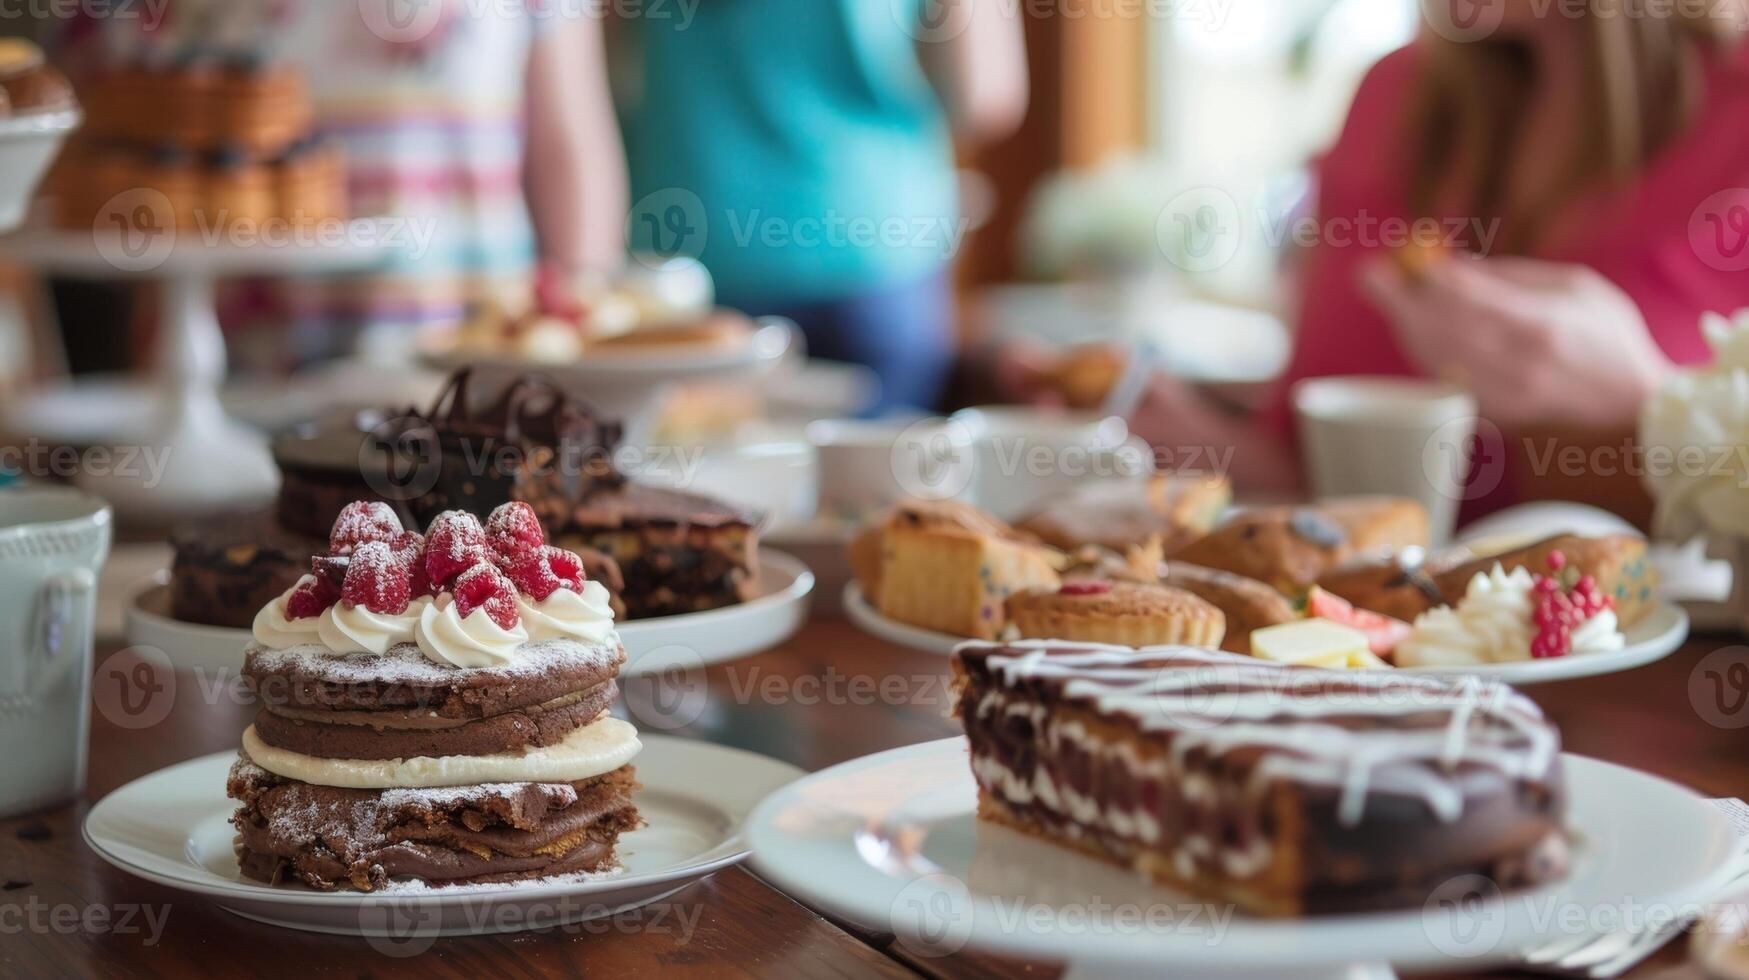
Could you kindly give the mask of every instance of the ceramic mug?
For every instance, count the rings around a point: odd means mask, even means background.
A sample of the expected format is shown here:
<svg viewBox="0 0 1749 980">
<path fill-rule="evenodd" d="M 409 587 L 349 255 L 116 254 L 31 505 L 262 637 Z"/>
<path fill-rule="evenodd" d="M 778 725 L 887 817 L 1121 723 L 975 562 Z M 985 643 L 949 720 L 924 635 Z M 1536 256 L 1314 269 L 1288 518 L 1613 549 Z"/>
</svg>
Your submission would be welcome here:
<svg viewBox="0 0 1749 980">
<path fill-rule="evenodd" d="M 100 498 L 65 488 L 11 488 L 0 490 L 0 744 L 16 750 L 0 770 L 0 818 L 69 802 L 84 791 L 97 575 L 110 547 L 111 509 Z"/>
<path fill-rule="evenodd" d="M 1477 429 L 1477 405 L 1473 397 L 1458 387 L 1437 381 L 1377 377 L 1326 377 L 1300 381 L 1290 393 L 1299 421 L 1304 464 L 1315 497 L 1382 494 L 1413 498 L 1422 504 L 1429 515 L 1432 544 L 1447 544 L 1455 528 L 1460 503 L 1465 496 L 1469 473 L 1469 444 Z"/>
<path fill-rule="evenodd" d="M 1033 514 L 1043 503 L 1096 479 L 1135 480 L 1154 470 L 1153 456 L 1146 444 L 1131 435 L 1124 419 L 1099 412 L 1058 410 L 1007 405 L 966 409 L 952 416 L 974 433 L 975 471 L 971 497 L 978 506 L 1003 520 L 1014 522 Z"/>
<path fill-rule="evenodd" d="M 928 418 L 911 421 L 832 419 L 815 421 L 806 427 L 806 437 L 818 454 L 819 514 L 838 520 L 861 521 L 907 497 L 934 500 L 967 498 L 975 466 L 972 429 L 964 422 L 956 419 Z"/>
</svg>

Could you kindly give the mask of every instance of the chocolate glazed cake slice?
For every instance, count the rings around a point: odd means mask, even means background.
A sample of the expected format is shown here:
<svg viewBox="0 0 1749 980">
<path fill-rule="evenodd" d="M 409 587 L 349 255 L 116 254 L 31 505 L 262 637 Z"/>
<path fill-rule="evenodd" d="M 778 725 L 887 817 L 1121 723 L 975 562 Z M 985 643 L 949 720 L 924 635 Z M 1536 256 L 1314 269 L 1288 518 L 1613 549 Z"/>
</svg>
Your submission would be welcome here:
<svg viewBox="0 0 1749 980">
<path fill-rule="evenodd" d="M 967 732 L 982 817 L 1139 870 L 1163 883 L 1270 917 L 1420 906 L 1434 889 L 1454 875 L 1481 873 L 1506 888 L 1534 885 L 1564 874 L 1567 850 L 1558 734 L 1531 701 L 1505 687 L 1371 672 L 1337 672 L 1263 665 L 1243 656 L 1179 647 L 1136 649 L 1045 642 L 1008 645 L 965 643 L 954 655 L 958 712 Z"/>
<path fill-rule="evenodd" d="M 391 509 L 380 503 L 347 507 L 313 573 L 258 614 L 244 670 L 262 705 L 228 781 L 228 793 L 242 804 L 235 815 L 240 866 L 247 876 L 274 883 L 293 880 L 315 888 L 377 890 L 402 877 L 437 884 L 502 881 L 614 869 L 618 835 L 639 825 L 630 760 L 639 748 L 633 728 L 608 714 L 625 654 L 615 633 L 604 587 L 583 578 L 577 557 L 546 546 L 532 511 L 519 503 L 500 508 L 486 525 L 459 511 L 439 516 L 428 539 L 402 531 Z"/>
</svg>

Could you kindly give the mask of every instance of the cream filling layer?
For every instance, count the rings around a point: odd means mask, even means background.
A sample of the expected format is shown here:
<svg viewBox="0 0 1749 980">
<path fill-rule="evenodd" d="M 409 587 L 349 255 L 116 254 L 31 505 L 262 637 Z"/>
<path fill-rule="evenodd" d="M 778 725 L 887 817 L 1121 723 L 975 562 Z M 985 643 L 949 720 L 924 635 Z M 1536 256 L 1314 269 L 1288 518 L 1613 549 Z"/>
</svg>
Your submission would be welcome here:
<svg viewBox="0 0 1749 980">
<path fill-rule="evenodd" d="M 573 782 L 604 774 L 629 763 L 641 748 L 634 725 L 616 718 L 605 717 L 575 730 L 557 744 L 528 750 L 473 756 L 418 757 L 382 760 L 332 759 L 310 756 L 267 745 L 258 736 L 252 724 L 242 736 L 242 748 L 258 766 L 281 777 L 317 785 L 356 789 L 429 788 L 508 782 Z"/>
</svg>

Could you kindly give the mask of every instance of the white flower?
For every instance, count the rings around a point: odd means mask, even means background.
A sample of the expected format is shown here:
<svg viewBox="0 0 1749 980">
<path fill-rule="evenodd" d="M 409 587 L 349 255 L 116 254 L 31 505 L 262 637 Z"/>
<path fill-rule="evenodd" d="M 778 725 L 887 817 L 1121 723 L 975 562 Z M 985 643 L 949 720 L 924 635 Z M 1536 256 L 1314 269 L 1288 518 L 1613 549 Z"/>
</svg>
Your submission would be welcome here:
<svg viewBox="0 0 1749 980">
<path fill-rule="evenodd" d="M 1681 541 L 1704 531 L 1749 535 L 1749 312 L 1747 308 L 1730 319 L 1712 312 L 1703 317 L 1701 328 L 1715 356 L 1710 366 L 1680 372 L 1646 407 L 1641 418 L 1640 439 L 1648 454 L 1644 482 L 1657 503 L 1658 532 Z"/>
</svg>

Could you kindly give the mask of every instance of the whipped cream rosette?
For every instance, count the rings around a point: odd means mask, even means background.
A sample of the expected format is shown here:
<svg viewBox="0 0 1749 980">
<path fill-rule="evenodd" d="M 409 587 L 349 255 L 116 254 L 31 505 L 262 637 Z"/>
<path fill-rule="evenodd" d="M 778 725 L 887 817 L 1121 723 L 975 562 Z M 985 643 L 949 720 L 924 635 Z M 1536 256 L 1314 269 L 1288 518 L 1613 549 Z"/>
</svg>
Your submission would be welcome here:
<svg viewBox="0 0 1749 980">
<path fill-rule="evenodd" d="M 1704 316 L 1701 329 L 1715 356 L 1711 365 L 1678 373 L 1642 412 L 1640 441 L 1648 455 L 1644 482 L 1657 504 L 1656 519 L 1660 535 L 1682 541 L 1704 532 L 1749 536 L 1749 310 L 1742 310 L 1731 319 L 1713 313 Z"/>
<path fill-rule="evenodd" d="M 579 556 L 549 545 L 531 507 L 515 502 L 496 509 L 485 524 L 460 510 L 439 514 L 425 535 L 406 530 L 387 504 L 348 505 L 332 531 L 328 554 L 313 559 L 311 572 L 257 614 L 244 669 L 263 701 L 230 779 L 243 873 L 270 882 L 293 879 L 315 888 L 372 890 L 403 876 L 439 883 L 527 878 L 612 868 L 618 833 L 638 825 L 631 760 L 640 748 L 635 728 L 607 714 L 618 693 L 616 675 L 625 658 L 604 587 L 585 578 Z"/>
<path fill-rule="evenodd" d="M 1508 572 L 1499 564 L 1471 578 L 1464 596 L 1454 605 L 1434 608 L 1416 618 L 1411 631 L 1394 650 L 1395 663 L 1404 667 L 1453 667 L 1542 659 L 1620 650 L 1625 644 L 1611 598 L 1600 591 L 1592 577 L 1574 574 L 1561 551 L 1550 554 L 1549 563 L 1557 576 L 1538 575 L 1521 566 Z"/>
</svg>

